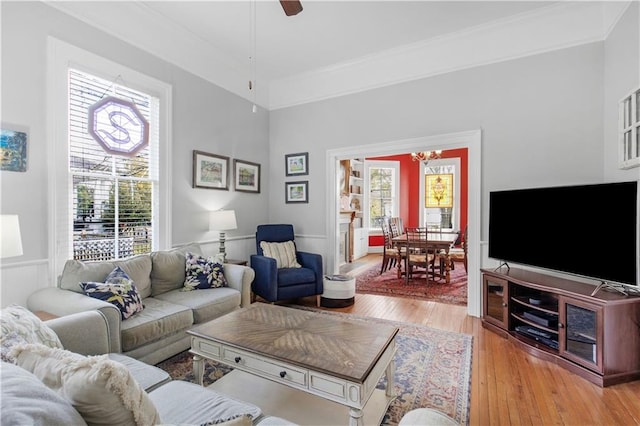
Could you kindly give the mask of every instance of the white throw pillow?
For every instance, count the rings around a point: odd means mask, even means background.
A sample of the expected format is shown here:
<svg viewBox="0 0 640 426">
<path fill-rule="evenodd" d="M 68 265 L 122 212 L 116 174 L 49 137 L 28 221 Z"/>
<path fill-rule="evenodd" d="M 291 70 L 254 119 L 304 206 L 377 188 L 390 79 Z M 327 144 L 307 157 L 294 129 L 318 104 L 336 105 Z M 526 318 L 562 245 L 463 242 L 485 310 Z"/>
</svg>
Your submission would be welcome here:
<svg viewBox="0 0 640 426">
<path fill-rule="evenodd" d="M 273 242 L 267 242 L 263 241 L 259 243 L 263 251 L 264 256 L 276 259 L 277 268 L 301 268 L 301 265 L 297 262 L 296 255 L 296 248 L 293 241 L 279 242 L 281 243 Z"/>
<path fill-rule="evenodd" d="M 21 343 L 39 343 L 50 347 L 63 349 L 63 346 L 55 332 L 45 324 L 34 314 L 25 308 L 14 304 L 5 308 L 0 311 L 0 323 L 1 333 L 0 337 L 1 359 L 8 362 L 14 362 L 9 353 L 11 348 L 15 345 Z"/>
<path fill-rule="evenodd" d="M 147 394 L 135 380 L 124 365 L 111 360 L 105 355 L 87 357 L 64 350 L 52 348 L 38 344 L 22 344 L 14 347 L 11 353 L 19 366 L 31 372 L 50 388 L 67 399 L 80 414 L 88 425 L 149 425 L 161 423 L 158 412 Z"/>
<path fill-rule="evenodd" d="M 2 377 L 2 386 L 0 386 L 0 402 L 1 422 L 2 426 L 47 425 L 67 425 L 80 426 L 86 424 L 81 416 L 64 397 L 50 389 L 31 373 L 20 367 L 3 361 L 0 365 L 0 377 Z"/>
</svg>

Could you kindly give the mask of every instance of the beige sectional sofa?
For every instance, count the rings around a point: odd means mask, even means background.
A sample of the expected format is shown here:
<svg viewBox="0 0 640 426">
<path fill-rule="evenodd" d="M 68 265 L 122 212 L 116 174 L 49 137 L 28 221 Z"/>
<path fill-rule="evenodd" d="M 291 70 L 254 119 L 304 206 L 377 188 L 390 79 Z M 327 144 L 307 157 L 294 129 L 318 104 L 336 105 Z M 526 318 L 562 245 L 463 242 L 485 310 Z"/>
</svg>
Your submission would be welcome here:
<svg viewBox="0 0 640 426">
<path fill-rule="evenodd" d="M 209 424 L 243 426 L 293 426 L 286 419 L 264 415 L 258 406 L 188 382 L 172 380 L 166 372 L 120 354 L 107 354 L 112 349 L 109 334 L 110 323 L 101 311 L 93 310 L 69 315 L 42 323 L 24 308 L 14 306 L 1 310 L 3 360 L 0 364 L 0 399 L 1 425 L 6 426 L 39 425 L 139 425 L 150 426 L 154 424 L 198 425 Z M 12 355 L 14 359 L 5 361 L 4 355 Z M 20 351 L 20 355 L 11 352 L 14 348 Z M 89 359 L 82 355 L 93 355 Z"/>
<path fill-rule="evenodd" d="M 182 291 L 185 280 L 185 256 L 187 252 L 202 254 L 201 247 L 196 243 L 171 250 L 154 252 L 116 261 L 86 262 L 71 260 L 67 261 L 56 287 L 45 288 L 35 292 L 28 298 L 27 305 L 31 311 L 44 311 L 59 316 L 90 310 L 99 310 L 108 318 L 111 352 L 119 352 L 153 365 L 190 347 L 190 338 L 185 332 L 196 324 L 205 322 L 250 304 L 250 291 L 255 272 L 249 267 L 224 263 L 224 274 L 228 287 Z M 145 309 L 125 320 L 121 319 L 120 310 L 110 303 L 84 295 L 80 286 L 80 282 L 103 282 L 106 276 L 117 266 L 121 267 L 135 284 Z"/>
</svg>

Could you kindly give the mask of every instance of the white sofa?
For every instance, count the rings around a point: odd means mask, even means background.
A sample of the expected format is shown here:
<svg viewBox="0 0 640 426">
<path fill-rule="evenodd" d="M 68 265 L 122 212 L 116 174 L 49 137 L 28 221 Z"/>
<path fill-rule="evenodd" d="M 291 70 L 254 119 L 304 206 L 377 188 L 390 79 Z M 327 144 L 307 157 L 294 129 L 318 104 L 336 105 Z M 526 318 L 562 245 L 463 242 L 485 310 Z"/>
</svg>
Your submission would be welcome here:
<svg viewBox="0 0 640 426">
<path fill-rule="evenodd" d="M 254 270 L 242 265 L 224 264 L 224 274 L 228 287 L 182 291 L 185 279 L 185 252 L 203 254 L 199 244 L 190 244 L 173 250 L 154 252 L 116 261 L 84 262 L 73 260 L 67 261 L 56 287 L 41 289 L 28 296 L 27 307 L 32 311 L 43 311 L 59 316 L 90 310 L 100 310 L 109 320 L 110 352 L 119 352 L 150 364 L 154 364 L 190 348 L 190 338 L 185 332 L 196 324 L 203 323 L 250 304 L 251 284 L 254 277 Z M 121 319 L 120 310 L 110 303 L 84 295 L 80 286 L 80 282 L 102 282 L 116 266 L 120 266 L 133 281 L 142 299 L 144 309 L 126 320 Z"/>
<path fill-rule="evenodd" d="M 42 323 L 26 310 L 9 307 L 20 319 L 16 337 L 7 318 L 3 318 L 3 355 L 10 354 L 11 349 L 4 353 L 5 346 L 21 349 L 10 362 L 2 361 L 0 365 L 0 409 L 3 426 L 70 424 L 141 425 L 163 424 L 200 425 L 212 423 L 239 426 L 262 425 L 293 425 L 284 419 L 264 415 L 259 407 L 189 382 L 172 381 L 166 372 L 120 354 L 110 354 L 89 358 L 82 356 L 106 354 L 110 349 L 109 322 L 101 312 L 95 310 L 73 314 Z M 56 335 L 64 350 L 41 338 Z"/>
</svg>

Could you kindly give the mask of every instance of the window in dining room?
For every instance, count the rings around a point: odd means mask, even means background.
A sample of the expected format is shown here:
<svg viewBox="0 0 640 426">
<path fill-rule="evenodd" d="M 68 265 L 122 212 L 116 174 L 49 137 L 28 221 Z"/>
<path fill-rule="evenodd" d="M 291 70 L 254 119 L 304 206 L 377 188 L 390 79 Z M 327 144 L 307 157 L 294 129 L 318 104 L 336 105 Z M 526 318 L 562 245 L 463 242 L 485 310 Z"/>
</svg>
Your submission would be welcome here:
<svg viewBox="0 0 640 426">
<path fill-rule="evenodd" d="M 370 230 L 381 230 L 383 217 L 399 216 L 399 204 L 397 199 L 399 180 L 399 162 L 395 161 L 366 161 L 365 163 L 367 196 L 365 202 L 368 206 L 365 210 L 365 223 L 367 223 Z"/>
</svg>

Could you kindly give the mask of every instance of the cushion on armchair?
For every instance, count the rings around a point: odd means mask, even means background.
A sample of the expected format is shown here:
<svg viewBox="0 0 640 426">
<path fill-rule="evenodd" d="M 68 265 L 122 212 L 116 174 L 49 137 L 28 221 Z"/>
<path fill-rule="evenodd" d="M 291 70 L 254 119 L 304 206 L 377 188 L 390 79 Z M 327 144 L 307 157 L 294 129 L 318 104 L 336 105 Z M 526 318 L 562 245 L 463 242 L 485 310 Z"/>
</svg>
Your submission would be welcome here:
<svg viewBox="0 0 640 426">
<path fill-rule="evenodd" d="M 294 241 L 278 242 L 271 242 L 261 241 L 260 246 L 263 251 L 263 255 L 267 257 L 274 258 L 278 269 L 287 268 L 301 268 L 301 265 L 297 262 L 296 255 L 296 249 Z"/>
<path fill-rule="evenodd" d="M 315 273 L 312 269 L 306 268 L 287 268 L 279 271 L 278 276 L 278 285 L 282 287 L 293 286 L 306 283 L 313 283 L 316 281 L 316 277 Z"/>
</svg>

